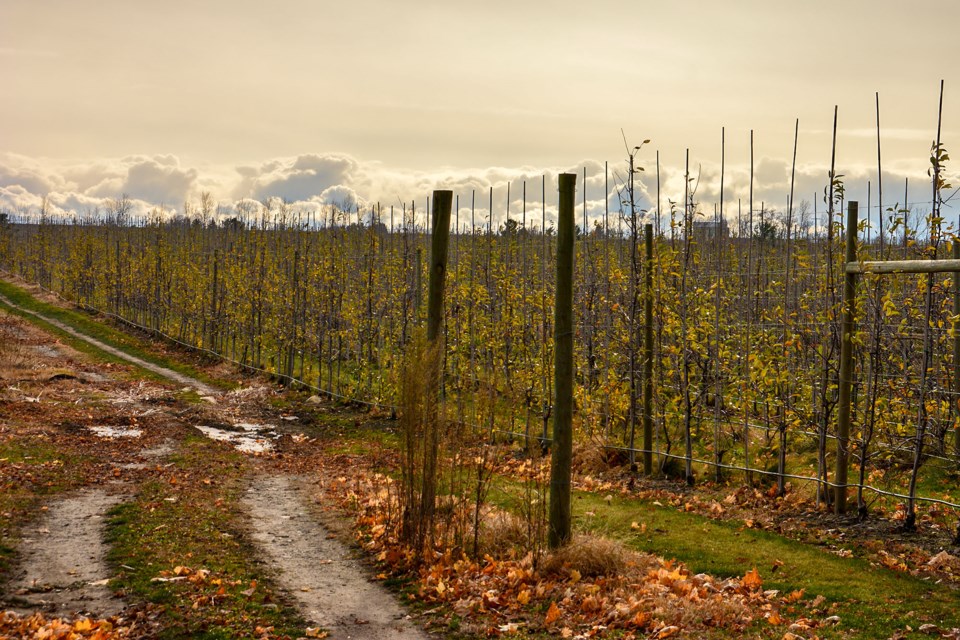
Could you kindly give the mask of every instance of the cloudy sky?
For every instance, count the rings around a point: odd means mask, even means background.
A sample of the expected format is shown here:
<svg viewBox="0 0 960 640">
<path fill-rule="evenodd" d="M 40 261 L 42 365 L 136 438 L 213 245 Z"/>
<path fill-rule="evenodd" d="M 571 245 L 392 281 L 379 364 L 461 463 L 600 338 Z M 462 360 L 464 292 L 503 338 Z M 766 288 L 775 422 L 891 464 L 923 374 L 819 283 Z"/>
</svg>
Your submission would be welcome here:
<svg viewBox="0 0 960 640">
<path fill-rule="evenodd" d="M 905 177 L 918 210 L 929 206 L 929 149 L 936 132 L 940 79 L 945 80 L 942 142 L 951 151 L 960 143 L 959 4 L 949 0 L 717 1 L 653 2 L 647 0 L 578 2 L 331 0 L 165 0 L 1 0 L 0 10 L 0 208 L 24 211 L 46 202 L 53 211 L 90 211 L 125 193 L 143 210 L 160 205 L 178 212 L 206 190 L 227 208 L 238 200 L 277 197 L 308 208 L 324 201 L 422 202 L 433 188 L 454 188 L 465 205 L 474 190 L 483 207 L 493 186 L 495 218 L 503 217 L 510 183 L 511 213 L 520 211 L 523 180 L 528 181 L 529 208 L 539 208 L 541 176 L 547 174 L 549 202 L 556 172 L 587 170 L 587 204 L 594 217 L 604 208 L 604 162 L 609 162 L 612 187 L 623 174 L 626 154 L 621 129 L 631 146 L 650 138 L 637 157 L 646 170 L 644 207 L 654 206 L 656 153 L 661 155 L 662 201 L 682 198 L 685 150 L 699 179 L 697 198 L 710 213 L 718 199 L 722 127 L 726 133 L 725 211 L 734 216 L 737 200 L 747 198 L 750 130 L 755 136 L 756 200 L 781 209 L 786 202 L 795 122 L 799 119 L 796 200 L 816 201 L 826 183 L 834 105 L 839 109 L 837 171 L 845 176 L 848 194 L 866 206 L 867 180 L 876 205 L 876 92 L 881 100 L 884 203 L 902 202 Z"/>
</svg>

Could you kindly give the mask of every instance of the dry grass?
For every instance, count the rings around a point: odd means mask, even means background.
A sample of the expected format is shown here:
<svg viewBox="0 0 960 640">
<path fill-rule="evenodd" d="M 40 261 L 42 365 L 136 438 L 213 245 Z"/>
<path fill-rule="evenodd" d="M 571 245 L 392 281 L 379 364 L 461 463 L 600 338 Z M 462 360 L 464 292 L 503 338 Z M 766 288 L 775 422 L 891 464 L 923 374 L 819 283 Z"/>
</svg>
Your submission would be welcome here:
<svg viewBox="0 0 960 640">
<path fill-rule="evenodd" d="M 22 339 L 24 328 L 22 322 L 16 317 L 0 311 L 0 378 L 10 378 L 15 376 L 11 375 L 13 370 L 22 369 L 25 365 L 25 357 Z"/>
<path fill-rule="evenodd" d="M 525 520 L 509 512 L 487 506 L 483 506 L 480 521 L 479 550 L 481 554 L 488 554 L 495 558 L 506 558 L 524 554 L 528 544 L 528 527 Z"/>
<path fill-rule="evenodd" d="M 608 471 L 612 468 L 629 464 L 629 457 L 626 451 L 613 450 L 605 448 L 607 443 L 604 439 L 597 437 L 591 437 L 585 441 L 576 443 L 573 454 L 572 467 L 578 473 L 586 475 L 597 475 Z"/>
<path fill-rule="evenodd" d="M 614 576 L 623 576 L 628 573 L 644 573 L 656 564 L 656 559 L 649 555 L 630 550 L 620 542 L 590 534 L 577 534 L 569 544 L 548 554 L 542 565 L 544 572 L 550 574 L 558 574 L 575 570 L 583 577 Z"/>
</svg>

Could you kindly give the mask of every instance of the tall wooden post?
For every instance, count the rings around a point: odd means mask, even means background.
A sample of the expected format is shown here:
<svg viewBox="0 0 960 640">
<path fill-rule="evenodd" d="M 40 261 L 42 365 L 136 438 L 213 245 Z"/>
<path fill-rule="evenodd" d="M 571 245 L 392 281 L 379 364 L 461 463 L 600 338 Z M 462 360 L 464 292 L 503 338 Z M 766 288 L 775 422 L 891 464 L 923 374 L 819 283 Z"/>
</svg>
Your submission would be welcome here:
<svg viewBox="0 0 960 640">
<path fill-rule="evenodd" d="M 421 247 L 416 247 L 416 259 L 414 267 L 414 290 L 413 311 L 414 323 L 419 327 L 422 318 L 421 314 L 422 300 L 422 255 L 423 251 Z"/>
<path fill-rule="evenodd" d="M 433 203 L 431 257 L 431 264 L 429 278 L 427 340 L 432 343 L 437 340 L 442 323 L 443 315 L 443 307 L 444 287 L 449 241 L 449 226 L 452 204 L 453 191 L 445 190 L 436 190 L 433 194 Z"/>
<path fill-rule="evenodd" d="M 555 361 L 554 371 L 555 385 L 554 418 L 549 511 L 548 542 L 550 548 L 557 548 L 567 543 L 571 536 L 571 471 L 572 449 L 573 372 L 573 335 L 574 209 L 576 182 L 576 174 L 559 174 L 559 209 L 557 231 L 557 271 L 555 300 L 554 347 Z"/>
<path fill-rule="evenodd" d="M 958 421 L 955 427 L 955 454 L 960 462 L 960 404 L 957 403 L 960 399 L 960 322 L 954 322 L 953 356 L 954 392 L 953 408 Z M 960 316 L 960 272 L 953 272 L 953 312 L 955 316 Z M 960 239 L 955 238 L 952 245 L 953 257 L 956 260 L 960 259 Z"/>
<path fill-rule="evenodd" d="M 653 227 L 651 223 L 646 223 L 644 229 L 645 256 L 644 269 L 644 311 L 643 374 L 644 378 L 643 395 L 643 402 L 644 472 L 648 476 L 653 473 L 653 426 L 652 422 L 653 402 L 653 252 Z"/>
<path fill-rule="evenodd" d="M 439 402 L 443 343 L 441 336 L 443 313 L 444 286 L 448 248 L 452 191 L 437 191 L 433 193 L 434 201 L 433 232 L 431 248 L 428 299 L 426 363 L 428 380 L 426 405 L 423 429 L 423 472 L 421 477 L 419 522 L 414 525 L 419 532 L 417 536 L 420 544 L 431 539 L 435 514 L 437 477 L 440 440 L 440 409 Z"/>
<path fill-rule="evenodd" d="M 841 349 L 839 379 L 838 420 L 837 447 L 835 481 L 835 513 L 844 514 L 846 510 L 849 450 L 849 436 L 851 421 L 851 393 L 853 382 L 853 334 L 855 330 L 855 303 L 857 274 L 845 268 L 845 274 L 842 305 Z M 858 201 L 849 201 L 846 225 L 846 238 L 845 265 L 857 262 L 856 241 L 857 237 Z"/>
</svg>

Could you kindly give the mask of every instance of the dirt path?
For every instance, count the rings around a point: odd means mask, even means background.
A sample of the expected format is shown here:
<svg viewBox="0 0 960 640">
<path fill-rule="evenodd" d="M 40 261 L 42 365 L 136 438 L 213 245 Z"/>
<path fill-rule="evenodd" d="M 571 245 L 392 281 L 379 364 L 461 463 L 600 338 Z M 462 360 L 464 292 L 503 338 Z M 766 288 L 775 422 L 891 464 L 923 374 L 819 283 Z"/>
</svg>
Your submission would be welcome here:
<svg viewBox="0 0 960 640">
<path fill-rule="evenodd" d="M 63 615 L 81 611 L 103 617 L 119 613 L 125 603 L 113 595 L 106 585 L 111 573 L 105 561 L 107 547 L 103 540 L 106 512 L 121 501 L 121 496 L 109 494 L 102 490 L 87 490 L 77 495 L 52 503 L 45 515 L 37 523 L 26 530 L 20 548 L 20 562 L 9 585 L 10 600 L 15 610 L 26 614 L 39 609 L 52 614 Z"/>
<path fill-rule="evenodd" d="M 90 344 L 105 352 L 122 359 L 144 369 L 183 385 L 191 387 L 203 396 L 215 396 L 219 394 L 218 390 L 195 379 L 172 370 L 146 361 L 142 359 L 124 352 L 78 331 L 72 327 L 52 318 L 31 310 L 18 306 L 4 296 L 0 294 L 0 302 L 7 306 L 20 312 L 28 314 L 54 326 L 74 337 Z"/>
<path fill-rule="evenodd" d="M 329 631 L 334 639 L 386 640 L 391 639 L 422 640 L 429 637 L 410 622 L 392 594 L 367 578 L 366 568 L 351 556 L 349 549 L 335 539 L 309 515 L 305 502 L 307 498 L 302 478 L 273 476 L 257 478 L 246 494 L 245 502 L 251 513 L 255 528 L 253 538 L 280 572 L 279 580 L 295 597 L 307 619 Z"/>
</svg>

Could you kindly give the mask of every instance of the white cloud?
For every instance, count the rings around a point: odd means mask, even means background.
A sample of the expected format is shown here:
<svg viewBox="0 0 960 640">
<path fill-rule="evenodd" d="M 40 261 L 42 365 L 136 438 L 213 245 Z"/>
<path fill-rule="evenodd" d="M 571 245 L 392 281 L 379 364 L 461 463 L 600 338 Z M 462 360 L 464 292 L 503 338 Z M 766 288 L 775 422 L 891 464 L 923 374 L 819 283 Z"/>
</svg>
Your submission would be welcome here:
<svg viewBox="0 0 960 640">
<path fill-rule="evenodd" d="M 166 155 L 156 156 L 132 156 L 124 158 L 115 166 L 100 165 L 100 181 L 83 191 L 87 195 L 103 197 L 114 197 L 121 193 L 126 194 L 132 198 L 165 205 L 179 205 L 194 195 L 198 171 L 192 168 L 181 168 L 177 157 Z M 96 173 L 87 173 L 86 177 L 91 183 L 96 177 Z"/>
<path fill-rule="evenodd" d="M 188 167 L 172 155 L 133 156 L 82 163 L 0 154 L 0 207 L 10 210 L 38 210 L 45 200 L 50 213 L 84 215 L 87 211 L 108 210 L 113 200 L 125 192 L 130 198 L 134 215 L 144 215 L 162 204 L 169 215 L 181 212 L 184 201 L 197 204 L 202 190 L 211 192 L 223 218 L 238 214 L 253 221 L 262 215 L 318 215 L 331 203 L 354 209 L 359 205 L 365 221 L 372 206 L 381 205 L 383 220 L 390 221 L 390 206 L 394 207 L 393 221 L 399 226 L 403 209 L 415 208 L 417 225 L 425 224 L 427 202 L 433 189 L 453 189 L 459 210 L 453 214 L 458 227 L 500 228 L 507 215 L 521 223 L 525 208 L 527 228 L 556 225 L 557 174 L 568 171 L 577 175 L 576 224 L 583 226 L 584 188 L 588 228 L 606 218 L 612 230 L 625 228 L 620 219 L 622 209 L 618 192 L 626 178 L 626 163 L 622 160 L 611 162 L 605 176 L 604 162 L 588 159 L 568 167 L 523 167 L 439 168 L 433 171 L 403 170 L 341 154 L 306 154 L 235 167 Z M 785 210 L 790 184 L 790 166 L 784 160 L 760 157 L 754 167 L 754 208 Z M 902 199 L 904 177 L 910 177 L 911 200 L 919 211 L 929 199 L 929 184 L 922 161 L 911 165 L 891 163 L 884 173 L 884 202 L 887 207 Z M 724 175 L 724 214 L 735 221 L 738 209 L 747 216 L 750 187 L 749 166 L 728 162 Z M 827 165 L 811 163 L 796 166 L 795 203 L 806 201 L 823 215 L 823 189 L 827 184 Z M 697 183 L 696 199 L 705 215 L 712 215 L 714 203 L 719 203 L 720 164 L 712 159 L 691 159 L 691 172 Z M 669 220 L 670 202 L 682 203 L 684 188 L 684 166 L 663 164 L 660 169 L 662 220 Z M 657 168 L 652 153 L 637 162 L 647 169 L 636 176 L 636 200 L 638 209 L 654 212 L 657 205 Z M 847 200 L 858 199 L 866 216 L 867 180 L 875 181 L 875 170 L 868 166 L 838 167 L 847 185 Z M 871 185 L 872 204 L 876 210 L 876 184 Z"/>
<path fill-rule="evenodd" d="M 243 166 L 236 168 L 241 180 L 234 190 L 234 197 L 261 200 L 272 197 L 277 197 L 289 201 L 307 200 L 322 193 L 333 186 L 356 183 L 359 163 L 350 156 L 335 154 L 305 154 L 293 158 L 270 160 L 258 166 Z"/>
</svg>

